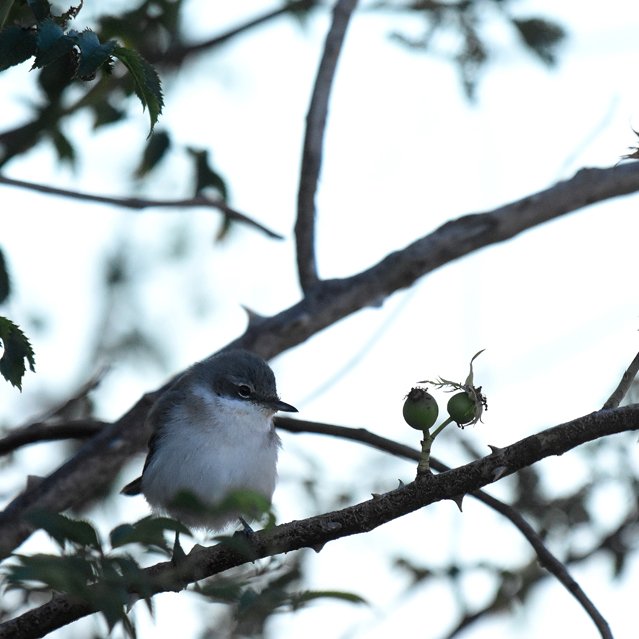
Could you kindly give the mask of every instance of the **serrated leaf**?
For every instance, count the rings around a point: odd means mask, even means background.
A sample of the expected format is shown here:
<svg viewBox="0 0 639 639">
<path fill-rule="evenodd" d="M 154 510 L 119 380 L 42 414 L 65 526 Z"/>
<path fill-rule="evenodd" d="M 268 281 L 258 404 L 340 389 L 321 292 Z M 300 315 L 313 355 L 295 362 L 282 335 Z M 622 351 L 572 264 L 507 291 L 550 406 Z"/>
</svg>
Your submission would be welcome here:
<svg viewBox="0 0 639 639">
<path fill-rule="evenodd" d="M 20 563 L 7 566 L 7 579 L 10 583 L 19 584 L 28 589 L 39 589 L 39 586 L 27 582 L 43 584 L 49 588 L 57 591 L 64 592 L 77 596 L 81 596 L 87 592 L 87 584 L 95 578 L 95 572 L 93 562 L 82 557 L 74 556 L 59 556 L 47 554 L 38 554 L 31 556 L 16 555 Z"/>
<path fill-rule="evenodd" d="M 7 266 L 3 251 L 0 247 L 0 304 L 4 303 L 8 298 L 11 292 L 11 284 L 10 280 Z"/>
<path fill-rule="evenodd" d="M 149 135 L 151 134 L 164 105 L 163 97 L 160 79 L 154 67 L 147 62 L 137 51 L 120 46 L 116 46 L 113 50 L 113 55 L 119 59 L 127 68 L 132 77 L 133 81 L 134 89 L 144 108 L 148 108 L 151 125 Z"/>
<path fill-rule="evenodd" d="M 25 61 L 36 54 L 36 35 L 33 31 L 22 28 L 16 25 L 11 25 L 0 31 L 0 72 Z"/>
<path fill-rule="evenodd" d="M 96 532 L 92 525 L 85 521 L 81 520 L 75 520 L 61 514 L 43 510 L 38 510 L 32 512 L 27 515 L 27 519 L 36 526 L 44 530 L 48 534 L 63 548 L 66 542 L 70 542 L 79 546 L 100 549 L 101 545 Z"/>
<path fill-rule="evenodd" d="M 239 599 L 243 591 L 245 584 L 239 580 L 224 578 L 216 578 L 215 580 L 205 584 L 198 589 L 197 593 L 204 597 L 214 601 L 229 603 L 234 603 Z"/>
<path fill-rule="evenodd" d="M 25 360 L 26 360 L 31 371 L 35 372 L 35 363 L 34 352 L 28 339 L 18 326 L 5 317 L 0 316 L 0 340 L 5 350 L 0 359 L 0 373 L 7 381 L 22 391 L 22 379 L 26 371 Z"/>
<path fill-rule="evenodd" d="M 116 46 L 116 42 L 112 40 L 101 43 L 97 35 L 89 29 L 87 29 L 79 33 L 73 31 L 69 32 L 69 36 L 73 37 L 80 51 L 79 62 L 76 72 L 76 76 L 83 80 L 90 80 L 94 78 L 99 68 L 107 62 Z"/>
<path fill-rule="evenodd" d="M 79 0 L 79 4 L 76 6 L 70 6 L 69 9 L 57 17 L 57 20 L 62 24 L 66 24 L 72 19 L 76 18 L 83 6 L 83 0 Z"/>
<path fill-rule="evenodd" d="M 37 50 L 33 68 L 38 68 L 43 67 L 69 53 L 73 48 L 75 44 L 73 38 L 66 35 L 61 27 L 51 19 L 47 19 L 39 25 L 36 38 Z"/>
</svg>

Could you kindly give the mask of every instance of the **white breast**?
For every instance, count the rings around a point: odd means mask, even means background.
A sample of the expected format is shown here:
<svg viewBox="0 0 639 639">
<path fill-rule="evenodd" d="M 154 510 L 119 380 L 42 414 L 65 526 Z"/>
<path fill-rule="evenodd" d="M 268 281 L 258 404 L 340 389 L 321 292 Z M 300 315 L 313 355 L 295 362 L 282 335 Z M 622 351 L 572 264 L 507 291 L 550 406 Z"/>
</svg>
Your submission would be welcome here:
<svg viewBox="0 0 639 639">
<path fill-rule="evenodd" d="M 270 501 L 274 490 L 277 476 L 276 468 L 279 440 L 274 431 L 272 420 L 273 412 L 250 402 L 226 397 L 214 397 L 208 389 L 198 389 L 193 395 L 193 401 L 182 407 L 175 407 L 171 415 L 174 420 L 170 429 L 162 428 L 163 435 L 143 475 L 142 488 L 147 499 L 152 506 L 174 515 L 189 525 L 218 529 L 237 519 L 238 513 L 199 517 L 172 510 L 168 506 L 180 491 L 192 492 L 202 503 L 214 506 L 232 491 L 249 490 L 259 493 Z"/>
</svg>

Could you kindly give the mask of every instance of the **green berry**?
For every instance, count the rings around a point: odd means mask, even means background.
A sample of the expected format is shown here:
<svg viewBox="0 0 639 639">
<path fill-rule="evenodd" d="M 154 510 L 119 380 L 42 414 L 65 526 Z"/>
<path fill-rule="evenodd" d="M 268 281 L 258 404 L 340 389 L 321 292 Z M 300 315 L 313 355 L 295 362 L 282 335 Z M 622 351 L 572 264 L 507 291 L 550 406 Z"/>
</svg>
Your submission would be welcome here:
<svg viewBox="0 0 639 639">
<path fill-rule="evenodd" d="M 475 402 L 466 391 L 461 391 L 450 398 L 447 405 L 447 411 L 451 418 L 460 426 L 468 424 L 474 420 L 475 420 Z"/>
<path fill-rule="evenodd" d="M 406 422 L 414 429 L 425 431 L 432 427 L 437 419 L 439 410 L 436 400 L 428 393 L 425 388 L 413 387 L 407 396 L 403 406 L 403 416 Z"/>
</svg>

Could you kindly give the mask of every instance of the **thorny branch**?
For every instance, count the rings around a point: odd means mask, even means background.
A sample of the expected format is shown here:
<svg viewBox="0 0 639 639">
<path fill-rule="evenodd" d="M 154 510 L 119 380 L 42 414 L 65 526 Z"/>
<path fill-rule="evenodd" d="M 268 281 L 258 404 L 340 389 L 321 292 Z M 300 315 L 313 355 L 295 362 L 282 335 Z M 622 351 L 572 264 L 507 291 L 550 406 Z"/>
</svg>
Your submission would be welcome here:
<svg viewBox="0 0 639 639">
<path fill-rule="evenodd" d="M 530 524 L 512 507 L 481 490 L 476 490 L 468 494 L 505 517 L 519 530 L 530 544 L 537 555 L 540 564 L 548 570 L 582 606 L 600 632 L 601 636 L 607 639 L 612 639 L 608 623 L 580 586 L 569 573 L 565 565 L 553 554 Z M 353 428 L 307 421 L 278 415 L 277 424 L 280 429 L 295 433 L 312 433 L 329 435 L 363 443 L 394 455 L 415 461 L 420 461 L 420 451 L 391 440 L 387 439 L 362 428 Z M 440 473 L 450 471 L 450 467 L 431 456 L 430 467 Z M 455 500 L 461 511 L 464 494 Z"/>
<path fill-rule="evenodd" d="M 297 304 L 273 316 L 250 323 L 244 334 L 228 346 L 246 348 L 269 359 L 300 343 L 339 320 L 367 306 L 378 306 L 392 293 L 412 285 L 417 279 L 443 265 L 488 245 L 510 238 L 525 230 L 593 203 L 639 190 L 639 163 L 605 169 L 583 169 L 572 178 L 543 191 L 492 211 L 463 217 L 449 222 L 403 249 L 389 255 L 368 270 L 343 279 L 322 281 Z M 26 490 L 13 500 L 0 515 L 0 556 L 4 556 L 30 535 L 33 529 L 24 522 L 23 515 L 34 507 L 60 511 L 82 502 L 102 486 L 108 485 L 131 455 L 145 448 L 148 436 L 144 428 L 144 420 L 154 395 L 146 395 L 118 420 L 87 442 L 76 455 L 65 463 L 36 487 Z"/>
<path fill-rule="evenodd" d="M 172 562 L 164 562 L 146 569 L 151 593 L 180 590 L 189 584 L 253 560 L 302 548 L 321 546 L 336 539 L 373 530 L 383 524 L 439 501 L 449 499 L 458 501 L 459 496 L 474 492 L 504 476 L 509 475 L 550 456 L 559 455 L 587 442 L 609 435 L 639 429 L 639 405 L 609 410 L 602 410 L 540 432 L 464 466 L 435 475 L 425 477 L 356 505 L 329 513 L 277 526 L 272 529 L 260 531 L 251 536 L 250 554 L 241 553 L 223 543 L 207 548 L 194 548 L 177 567 Z M 0 639 L 40 637 L 53 630 L 94 612 L 87 603 L 61 595 L 40 607 L 0 625 Z M 611 636 L 602 632 L 603 637 Z"/>
<path fill-rule="evenodd" d="M 541 565 L 546 567 L 579 602 L 600 629 L 604 627 L 605 621 L 581 588 L 570 575 L 563 564 L 553 555 L 536 532 L 524 518 L 510 506 L 480 490 L 469 494 L 511 521 L 520 531 L 529 542 L 537 554 Z M 402 444 L 375 434 L 363 428 L 353 428 L 309 421 L 283 416 L 276 416 L 276 424 L 279 429 L 293 433 L 310 433 L 327 435 L 365 444 L 399 457 L 415 461 L 419 461 L 419 451 Z M 87 438 L 106 427 L 107 423 L 88 420 L 77 420 L 65 424 L 51 425 L 44 423 L 35 423 L 12 432 L 0 442 L 0 453 L 8 452 L 26 444 L 69 437 Z M 431 458 L 431 467 L 439 472 L 445 472 L 452 469 L 435 458 Z M 461 497 L 457 505 L 461 508 Z"/>
<path fill-rule="evenodd" d="M 348 25 L 358 0 L 338 0 L 334 7 L 332 24 L 326 38 L 324 50 L 317 74 L 307 117 L 298 195 L 297 219 L 295 229 L 297 252 L 298 273 L 302 289 L 307 292 L 317 283 L 318 279 L 315 251 L 315 223 L 316 215 L 315 198 L 321 169 L 324 134 L 328 110 L 328 103 L 338 61 Z"/>
</svg>

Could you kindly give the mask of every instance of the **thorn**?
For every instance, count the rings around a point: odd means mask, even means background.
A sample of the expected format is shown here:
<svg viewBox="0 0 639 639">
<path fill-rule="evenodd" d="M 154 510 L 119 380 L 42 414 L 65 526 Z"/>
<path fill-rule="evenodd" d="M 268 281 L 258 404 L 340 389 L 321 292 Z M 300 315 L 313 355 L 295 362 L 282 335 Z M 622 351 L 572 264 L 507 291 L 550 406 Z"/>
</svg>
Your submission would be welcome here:
<svg viewBox="0 0 639 639">
<path fill-rule="evenodd" d="M 246 313 L 248 317 L 248 328 L 254 328 L 258 326 L 264 322 L 267 318 L 264 316 L 259 314 L 248 307 L 244 305 L 241 305 L 243 309 Z"/>
<path fill-rule="evenodd" d="M 171 559 L 171 563 L 176 567 L 180 565 L 185 559 L 186 555 L 180 543 L 179 538 L 179 532 L 176 531 L 174 545 Z"/>
<path fill-rule="evenodd" d="M 457 506 L 460 512 L 463 512 L 462 505 L 465 494 L 462 494 L 452 498 L 452 500 Z"/>
<path fill-rule="evenodd" d="M 245 519 L 241 516 L 239 516 L 239 520 L 242 525 L 242 532 L 249 538 L 255 534 L 255 532 Z"/>
<path fill-rule="evenodd" d="M 400 479 L 398 479 L 398 489 L 400 489 L 404 487 L 405 485 L 405 483 Z"/>
<path fill-rule="evenodd" d="M 375 500 L 380 498 L 381 496 L 381 494 L 379 493 L 371 493 L 371 497 Z"/>
<path fill-rule="evenodd" d="M 493 477 L 493 481 L 497 481 L 498 480 L 506 474 L 508 470 L 508 467 L 503 465 L 495 468 L 492 473 Z"/>
<path fill-rule="evenodd" d="M 491 454 L 496 454 L 502 451 L 503 449 L 503 448 L 496 446 L 488 444 L 489 449 L 491 450 Z"/>
<path fill-rule="evenodd" d="M 322 544 L 318 544 L 310 546 L 316 553 L 318 553 L 322 550 L 325 545 L 325 543 L 320 543 Z"/>
<path fill-rule="evenodd" d="M 44 480 L 44 476 L 32 475 L 28 475 L 26 481 L 26 489 L 27 491 L 35 488 Z"/>
</svg>

